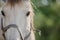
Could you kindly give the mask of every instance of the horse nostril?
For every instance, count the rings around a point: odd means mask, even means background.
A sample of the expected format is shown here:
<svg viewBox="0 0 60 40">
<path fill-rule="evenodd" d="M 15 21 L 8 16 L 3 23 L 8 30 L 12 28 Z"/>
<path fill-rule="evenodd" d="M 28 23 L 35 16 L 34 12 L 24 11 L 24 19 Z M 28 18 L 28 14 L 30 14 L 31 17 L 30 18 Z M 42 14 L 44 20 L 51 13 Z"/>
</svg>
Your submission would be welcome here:
<svg viewBox="0 0 60 40">
<path fill-rule="evenodd" d="M 4 11 L 1 11 L 2 15 L 5 16 Z"/>
<path fill-rule="evenodd" d="M 29 16 L 30 12 L 29 10 L 26 15 L 27 16 Z"/>
</svg>

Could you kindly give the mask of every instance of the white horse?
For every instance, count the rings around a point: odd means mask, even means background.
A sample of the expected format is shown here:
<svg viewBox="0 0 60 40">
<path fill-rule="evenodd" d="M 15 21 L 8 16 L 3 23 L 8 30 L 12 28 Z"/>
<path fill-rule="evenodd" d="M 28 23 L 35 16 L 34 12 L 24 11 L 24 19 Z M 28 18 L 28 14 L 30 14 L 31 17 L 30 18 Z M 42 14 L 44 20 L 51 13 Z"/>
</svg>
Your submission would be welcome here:
<svg viewBox="0 0 60 40">
<path fill-rule="evenodd" d="M 34 33 L 32 27 L 33 29 L 33 14 L 34 16 L 32 8 L 30 1 L 31 0 L 6 0 L 5 3 L 5 4 L 1 12 L 4 17 L 3 20 L 3 29 L 6 40 L 35 40 L 35 38 Z"/>
</svg>

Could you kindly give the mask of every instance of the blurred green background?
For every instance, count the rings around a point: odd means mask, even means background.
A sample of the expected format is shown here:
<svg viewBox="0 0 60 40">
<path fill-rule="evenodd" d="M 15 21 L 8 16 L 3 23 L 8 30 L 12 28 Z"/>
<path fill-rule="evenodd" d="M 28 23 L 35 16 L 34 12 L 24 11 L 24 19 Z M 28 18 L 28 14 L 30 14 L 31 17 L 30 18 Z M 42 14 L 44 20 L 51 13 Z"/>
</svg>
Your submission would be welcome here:
<svg viewBox="0 0 60 40">
<path fill-rule="evenodd" d="M 39 35 L 39 32 L 35 32 L 36 38 L 36 40 L 60 40 L 60 0 L 30 0 L 33 2 L 31 2 L 34 9 L 35 16 L 34 17 L 34 24 L 35 28 L 41 30 L 41 35 Z"/>
</svg>

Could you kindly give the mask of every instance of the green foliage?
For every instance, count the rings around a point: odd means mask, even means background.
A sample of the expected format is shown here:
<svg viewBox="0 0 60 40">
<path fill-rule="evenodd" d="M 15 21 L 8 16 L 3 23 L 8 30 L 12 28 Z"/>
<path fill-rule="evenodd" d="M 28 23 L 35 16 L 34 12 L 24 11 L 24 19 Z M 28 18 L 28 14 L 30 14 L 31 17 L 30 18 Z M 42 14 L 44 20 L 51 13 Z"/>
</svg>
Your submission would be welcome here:
<svg viewBox="0 0 60 40">
<path fill-rule="evenodd" d="M 34 25 L 36 28 L 41 30 L 41 36 L 39 36 L 38 32 L 35 33 L 36 37 L 36 40 L 60 40 L 60 4 L 57 4 L 56 0 L 47 0 L 48 4 L 49 5 L 40 5 L 38 4 L 42 1 L 40 0 L 32 0 L 34 10 L 35 14 L 34 19 Z M 41 4 L 42 4 L 42 3 L 41 2 Z"/>
</svg>

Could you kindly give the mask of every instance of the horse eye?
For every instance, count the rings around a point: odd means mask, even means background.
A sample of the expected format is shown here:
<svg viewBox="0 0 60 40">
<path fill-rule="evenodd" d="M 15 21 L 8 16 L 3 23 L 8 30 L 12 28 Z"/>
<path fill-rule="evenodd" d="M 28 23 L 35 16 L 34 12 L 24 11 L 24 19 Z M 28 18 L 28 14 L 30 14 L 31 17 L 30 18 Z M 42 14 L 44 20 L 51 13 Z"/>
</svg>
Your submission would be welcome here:
<svg viewBox="0 0 60 40">
<path fill-rule="evenodd" d="M 4 11 L 1 11 L 2 15 L 5 16 Z"/>
<path fill-rule="evenodd" d="M 29 16 L 30 12 L 29 10 L 26 15 L 27 16 Z"/>
</svg>

